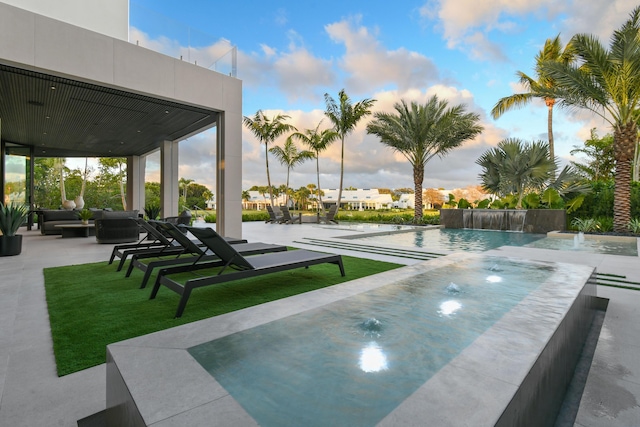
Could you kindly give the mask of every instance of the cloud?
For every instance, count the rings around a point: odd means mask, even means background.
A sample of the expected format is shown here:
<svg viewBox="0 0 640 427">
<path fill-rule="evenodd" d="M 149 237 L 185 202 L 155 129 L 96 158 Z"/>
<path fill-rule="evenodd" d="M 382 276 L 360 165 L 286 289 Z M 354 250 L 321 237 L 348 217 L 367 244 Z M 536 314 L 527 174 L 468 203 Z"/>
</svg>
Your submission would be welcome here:
<svg viewBox="0 0 640 427">
<path fill-rule="evenodd" d="M 584 2 L 575 0 L 569 4 L 566 12 L 567 18 L 562 22 L 563 33 L 567 34 L 567 41 L 573 34 L 582 33 L 597 34 L 605 46 L 608 45 L 611 36 L 614 30 L 620 27 L 628 18 L 630 13 L 637 4 L 636 0 L 611 0 L 607 1 L 591 0 Z"/>
<path fill-rule="evenodd" d="M 330 38 L 336 43 L 343 44 L 346 52 L 339 62 L 340 67 L 346 74 L 345 85 L 349 92 L 358 93 L 365 93 L 373 87 L 396 87 L 400 90 L 405 90 L 412 87 L 424 87 L 437 81 L 439 77 L 439 71 L 431 59 L 419 53 L 402 48 L 394 50 L 388 50 L 377 40 L 376 35 L 367 28 L 361 25 L 359 17 L 326 25 L 325 29 Z"/>
</svg>

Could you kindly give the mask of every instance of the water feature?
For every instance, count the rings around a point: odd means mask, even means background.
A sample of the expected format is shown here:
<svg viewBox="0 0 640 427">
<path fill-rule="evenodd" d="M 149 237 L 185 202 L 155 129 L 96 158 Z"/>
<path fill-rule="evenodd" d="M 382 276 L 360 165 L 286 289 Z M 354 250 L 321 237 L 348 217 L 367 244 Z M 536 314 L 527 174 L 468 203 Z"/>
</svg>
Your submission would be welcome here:
<svg viewBox="0 0 640 427">
<path fill-rule="evenodd" d="M 524 229 L 527 210 L 478 210 L 468 209 L 463 211 L 463 228 L 474 229 L 516 231 L 522 232 Z"/>
<path fill-rule="evenodd" d="M 375 425 L 486 330 L 555 272 L 555 268 L 547 265 L 523 264 L 504 259 L 480 258 L 434 270 L 427 278 L 405 280 L 345 299 L 327 306 L 231 335 L 189 349 L 190 354 L 225 388 L 260 425 L 271 426 L 289 425 L 293 419 L 296 425 L 315 426 L 335 425 L 366 426 Z M 450 277 L 456 277 L 456 283 L 449 282 Z"/>
<path fill-rule="evenodd" d="M 161 422 L 179 425 L 205 425 L 214 419 L 222 425 L 408 425 L 418 419 L 424 425 L 551 425 L 582 345 L 593 309 L 587 298 L 594 296 L 593 269 L 584 266 L 520 261 L 471 254 L 456 254 L 354 281 L 170 329 L 107 346 L 107 425 L 153 425 Z"/>
<path fill-rule="evenodd" d="M 532 242 L 525 245 L 527 247 L 542 249 L 583 252 L 611 255 L 627 256 L 638 257 L 638 242 L 636 237 L 596 235 L 586 235 L 583 233 L 572 234 L 566 233 L 550 233 L 547 237 Z"/>
<path fill-rule="evenodd" d="M 518 210 L 510 209 L 440 209 L 440 224 L 447 228 L 489 229 L 507 231 L 521 231 L 529 233 L 544 233 L 556 230 L 565 230 L 566 224 L 566 210 L 540 209 Z"/>
</svg>

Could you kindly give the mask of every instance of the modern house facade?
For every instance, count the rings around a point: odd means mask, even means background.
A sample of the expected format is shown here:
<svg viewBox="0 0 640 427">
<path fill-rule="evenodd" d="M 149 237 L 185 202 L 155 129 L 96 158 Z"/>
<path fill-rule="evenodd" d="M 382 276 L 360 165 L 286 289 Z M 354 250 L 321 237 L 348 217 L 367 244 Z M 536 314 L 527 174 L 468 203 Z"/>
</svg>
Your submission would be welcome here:
<svg viewBox="0 0 640 427">
<path fill-rule="evenodd" d="M 241 180 L 242 84 L 240 80 L 176 58 L 170 57 L 129 42 L 128 0 L 59 0 L 54 3 L 34 0 L 1 0 L 0 5 L 0 136 L 2 155 L 0 160 L 1 200 L 5 201 L 5 183 L 9 177 L 24 176 L 24 202 L 33 208 L 33 158 L 38 157 L 127 157 L 127 206 L 140 210 L 144 207 L 144 182 L 146 157 L 159 150 L 161 155 L 161 203 L 164 217 L 178 214 L 178 144 L 190 137 L 215 127 L 216 183 L 218 230 L 226 235 L 241 236 Z"/>
</svg>

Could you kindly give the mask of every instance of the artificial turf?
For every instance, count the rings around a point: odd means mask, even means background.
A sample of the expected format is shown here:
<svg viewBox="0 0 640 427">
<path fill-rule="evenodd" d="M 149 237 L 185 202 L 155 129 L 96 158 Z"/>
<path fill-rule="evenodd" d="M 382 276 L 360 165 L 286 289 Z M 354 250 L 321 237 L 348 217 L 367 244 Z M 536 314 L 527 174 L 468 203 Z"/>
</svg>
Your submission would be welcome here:
<svg viewBox="0 0 640 427">
<path fill-rule="evenodd" d="M 321 288 L 400 267 L 396 264 L 351 257 L 342 256 L 347 276 L 342 277 L 337 266 L 332 264 L 324 264 L 220 284 L 194 290 L 182 317 L 177 319 L 173 317 L 178 304 L 179 295 L 162 286 L 155 300 L 148 300 L 155 277 L 154 275 L 145 289 L 139 289 L 143 273 L 136 269 L 129 278 L 124 278 L 124 273 L 115 271 L 116 267 L 105 262 L 50 268 L 44 269 L 46 294 L 58 375 L 62 376 L 94 366 L 105 362 L 107 344 L 116 342 L 187 323 Z M 193 277 L 194 272 L 173 276 L 183 281 Z M 199 270 L 198 275 L 206 275 L 208 270 Z"/>
</svg>

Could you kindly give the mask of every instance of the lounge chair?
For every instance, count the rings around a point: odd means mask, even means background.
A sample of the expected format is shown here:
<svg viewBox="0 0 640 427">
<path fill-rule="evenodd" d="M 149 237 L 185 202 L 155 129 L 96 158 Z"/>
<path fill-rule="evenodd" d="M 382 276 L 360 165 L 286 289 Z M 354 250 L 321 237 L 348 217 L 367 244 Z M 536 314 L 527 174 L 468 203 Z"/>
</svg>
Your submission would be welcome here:
<svg viewBox="0 0 640 427">
<path fill-rule="evenodd" d="M 299 223 L 300 225 L 302 222 L 302 214 L 300 213 L 296 216 L 292 216 L 287 206 L 282 206 L 281 209 L 283 218 L 282 223 L 289 224 Z"/>
<path fill-rule="evenodd" d="M 271 205 L 267 205 L 267 210 L 269 214 L 269 219 L 264 222 L 267 223 L 281 223 L 283 220 L 283 216 L 278 207 L 272 207 Z"/>
<path fill-rule="evenodd" d="M 120 260 L 117 271 L 120 271 L 124 265 L 128 256 L 142 251 L 153 252 L 166 252 L 165 255 L 169 255 L 176 252 L 180 247 L 176 248 L 172 248 L 172 242 L 155 228 L 142 218 L 136 218 L 138 224 L 146 233 L 145 237 L 136 243 L 124 244 L 114 246 L 112 253 L 109 260 L 109 264 L 113 264 L 114 258 L 119 256 Z"/>
<path fill-rule="evenodd" d="M 205 244 L 198 239 L 192 241 L 186 234 L 183 226 L 176 227 L 174 224 L 151 221 L 172 237 L 175 245 L 179 245 L 183 249 L 173 258 L 157 259 L 164 256 L 173 254 L 161 253 L 142 252 L 133 255 L 125 277 L 129 277 L 135 267 L 145 272 L 140 287 L 144 289 L 154 270 L 158 268 L 172 269 L 173 272 L 181 272 L 214 267 L 222 264 L 220 258 L 207 248 Z M 242 243 L 235 243 L 230 239 L 225 239 L 226 242 L 233 245 L 240 254 L 247 255 L 263 254 L 265 253 L 286 251 L 288 247 L 281 245 L 266 244 L 259 242 L 247 244 L 245 239 Z M 145 261 L 150 258 L 156 258 L 151 261 Z"/>
<path fill-rule="evenodd" d="M 178 255 L 184 252 L 184 246 L 180 244 L 169 234 L 163 232 L 156 224 L 164 221 L 159 221 L 151 220 L 152 224 L 141 218 L 136 219 L 138 224 L 148 235 L 144 238 L 151 242 L 157 242 L 154 244 L 128 244 L 116 246 L 112 252 L 109 264 L 111 264 L 116 255 L 121 258 L 118 266 L 117 271 L 121 270 L 126 262 L 128 256 L 133 255 L 144 258 L 156 257 L 172 255 Z M 241 243 L 247 243 L 245 239 L 225 237 L 225 240 L 232 244 Z"/>
<path fill-rule="evenodd" d="M 183 285 L 169 277 L 170 271 L 160 270 L 149 299 L 154 299 L 162 284 L 180 295 L 181 295 L 175 317 L 181 317 L 193 289 L 206 286 L 283 271 L 319 264 L 330 263 L 338 265 L 342 276 L 345 276 L 341 255 L 326 254 L 302 249 L 298 250 L 245 257 L 213 230 L 206 228 L 188 228 L 189 231 L 201 241 L 222 260 L 222 267 L 216 275 L 195 278 L 187 280 Z"/>
<path fill-rule="evenodd" d="M 338 209 L 337 205 L 332 205 L 329 209 L 326 215 L 327 216 L 321 216 L 319 217 L 319 221 L 320 223 L 331 224 L 338 224 L 338 223 L 334 218 L 337 213 Z"/>
</svg>

